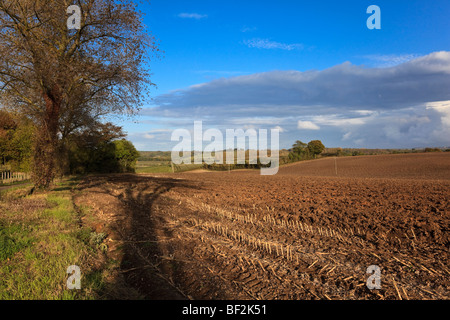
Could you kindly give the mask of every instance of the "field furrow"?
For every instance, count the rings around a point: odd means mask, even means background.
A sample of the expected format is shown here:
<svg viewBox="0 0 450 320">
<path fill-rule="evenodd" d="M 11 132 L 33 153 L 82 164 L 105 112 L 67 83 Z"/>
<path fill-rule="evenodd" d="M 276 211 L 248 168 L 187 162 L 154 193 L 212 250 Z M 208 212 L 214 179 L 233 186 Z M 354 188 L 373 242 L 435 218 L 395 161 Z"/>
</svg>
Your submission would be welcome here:
<svg viewBox="0 0 450 320">
<path fill-rule="evenodd" d="M 165 294 L 181 298 L 204 299 L 450 299 L 449 262 L 450 181 L 447 170 L 448 155 L 434 155 L 427 157 L 418 156 L 414 159 L 384 156 L 373 162 L 371 157 L 340 159 L 342 177 L 319 175 L 326 161 L 314 161 L 283 167 L 277 176 L 262 177 L 256 171 L 141 175 L 120 175 L 88 178 L 79 188 L 85 192 L 85 202 L 91 203 L 118 247 L 123 246 L 121 259 L 127 280 L 150 298 L 163 295 L 149 284 L 157 284 L 157 288 L 166 287 Z M 414 168 L 403 169 L 400 177 L 397 171 L 396 160 L 401 164 L 422 161 L 419 167 L 424 170 L 414 180 Z M 368 288 L 368 280 L 373 275 L 366 271 L 374 266 L 380 271 L 380 288 Z M 349 169 L 356 159 L 358 164 L 354 172 Z"/>
</svg>

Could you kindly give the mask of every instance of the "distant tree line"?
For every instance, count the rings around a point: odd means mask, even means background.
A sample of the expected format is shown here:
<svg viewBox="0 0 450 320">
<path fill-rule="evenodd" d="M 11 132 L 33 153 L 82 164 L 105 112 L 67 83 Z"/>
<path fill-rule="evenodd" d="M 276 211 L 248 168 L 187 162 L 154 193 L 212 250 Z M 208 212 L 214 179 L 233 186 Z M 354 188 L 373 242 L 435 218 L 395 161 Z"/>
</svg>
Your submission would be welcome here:
<svg viewBox="0 0 450 320">
<path fill-rule="evenodd" d="M 326 148 L 320 140 L 313 140 L 308 143 L 297 140 L 290 149 L 283 149 L 279 150 L 279 164 L 281 165 L 306 160 L 328 157 L 358 156 L 365 155 L 397 154 L 410 153 L 450 151 L 450 149 L 443 150 L 439 148 L 405 149 L 378 149 L 356 148 Z M 203 163 L 202 166 L 206 170 L 223 171 L 239 169 L 258 169 L 270 166 L 270 164 L 264 165 L 259 161 L 255 164 L 249 163 L 249 151 L 245 150 L 245 163 L 237 165 L 236 156 L 237 149 L 235 149 L 235 160 L 233 164 L 223 164 L 215 163 L 211 164 Z M 167 164 L 170 165 L 171 159 L 171 151 L 140 151 L 138 161 L 167 161 Z M 223 159 L 226 159 L 226 150 L 218 151 L 223 153 Z M 194 159 L 194 153 L 192 150 L 191 156 L 192 163 Z"/>
<path fill-rule="evenodd" d="M 439 148 L 426 148 L 425 147 L 424 152 L 441 152 L 443 151 Z"/>
<path fill-rule="evenodd" d="M 279 163 L 280 165 L 298 161 L 314 159 L 324 151 L 325 147 L 320 140 L 313 140 L 306 144 L 301 141 L 296 141 L 292 148 L 288 150 L 279 150 Z M 221 171 L 227 170 L 242 169 L 259 169 L 265 167 L 270 167 L 270 163 L 268 164 L 261 164 L 259 157 L 256 164 L 249 163 L 248 158 L 248 150 L 246 153 L 246 159 L 245 163 L 241 164 L 208 164 L 204 163 L 203 165 L 204 169 Z"/>
<path fill-rule="evenodd" d="M 251 163 L 247 160 L 242 164 L 236 164 L 238 163 L 230 164 L 219 164 L 215 163 L 211 164 L 203 163 L 203 168 L 208 170 L 221 171 L 231 170 L 242 169 L 259 169 L 267 167 L 270 167 L 270 163 L 268 164 L 263 164 L 261 163 L 259 158 L 258 158 L 256 163 Z"/>
<path fill-rule="evenodd" d="M 287 159 L 280 159 L 280 163 L 285 163 L 313 159 L 319 157 L 328 157 L 351 156 L 371 155 L 390 154 L 420 153 L 423 152 L 449 152 L 450 149 L 432 148 L 430 147 L 418 149 L 414 148 L 410 149 L 387 149 L 347 148 L 326 148 L 320 140 L 313 140 L 307 144 L 297 140 L 290 150 Z"/>
</svg>

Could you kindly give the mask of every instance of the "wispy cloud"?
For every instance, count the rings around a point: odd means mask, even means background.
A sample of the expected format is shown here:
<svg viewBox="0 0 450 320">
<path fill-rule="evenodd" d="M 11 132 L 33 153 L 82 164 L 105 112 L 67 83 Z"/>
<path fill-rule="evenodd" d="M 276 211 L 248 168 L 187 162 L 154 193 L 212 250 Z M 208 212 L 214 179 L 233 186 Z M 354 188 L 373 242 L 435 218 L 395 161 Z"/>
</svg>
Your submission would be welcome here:
<svg viewBox="0 0 450 320">
<path fill-rule="evenodd" d="M 192 19 L 198 20 L 203 19 L 208 17 L 209 16 L 205 14 L 193 13 L 181 13 L 177 15 L 179 18 Z"/>
<path fill-rule="evenodd" d="M 371 116 L 357 117 L 351 117 L 353 118 L 346 117 L 342 117 L 338 115 L 318 115 L 320 116 L 315 116 L 313 119 L 314 123 L 317 123 L 321 125 L 325 125 L 339 127 L 347 127 L 364 125 L 369 119 L 370 121 Z M 374 115 L 377 113 L 373 113 L 370 115 Z"/>
<path fill-rule="evenodd" d="M 251 48 L 266 49 L 278 49 L 291 51 L 292 50 L 301 50 L 305 47 L 304 46 L 303 44 L 297 43 L 290 44 L 273 41 L 272 41 L 268 39 L 252 38 L 254 39 L 246 40 L 245 39 L 244 44 Z"/>
<path fill-rule="evenodd" d="M 244 26 L 241 30 L 241 32 L 245 33 L 249 32 L 253 32 L 257 30 L 257 28 L 255 27 Z"/>
<path fill-rule="evenodd" d="M 378 67 L 392 67 L 409 61 L 420 57 L 420 55 L 416 54 L 373 54 L 369 55 L 366 55 L 362 56 L 362 58 L 370 60 L 373 66 Z"/>
<path fill-rule="evenodd" d="M 236 70 L 195 70 L 194 73 L 201 74 L 207 76 L 222 76 L 226 77 L 233 76 L 237 76 L 247 74 L 249 74 L 249 72 L 247 72 Z"/>
</svg>

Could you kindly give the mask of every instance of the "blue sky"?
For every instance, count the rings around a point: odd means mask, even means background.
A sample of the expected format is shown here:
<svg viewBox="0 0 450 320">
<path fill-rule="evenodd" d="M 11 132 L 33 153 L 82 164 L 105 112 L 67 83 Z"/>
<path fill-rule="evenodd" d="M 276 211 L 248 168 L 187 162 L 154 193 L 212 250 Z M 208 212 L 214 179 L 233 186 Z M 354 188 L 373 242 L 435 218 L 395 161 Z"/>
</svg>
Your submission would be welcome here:
<svg viewBox="0 0 450 320">
<path fill-rule="evenodd" d="M 306 141 L 320 138 L 327 147 L 402 148 L 450 145 L 450 0 L 422 1 L 344 1 L 191 1 L 154 0 L 141 6 L 146 24 L 157 39 L 164 54 L 152 62 L 152 81 L 158 85 L 150 92 L 153 101 L 144 106 L 139 116 L 132 121 L 124 120 L 121 124 L 138 150 L 170 150 L 175 143 L 170 141 L 172 131 L 179 128 L 192 129 L 194 120 L 203 120 L 205 128 L 232 129 L 263 129 L 280 128 L 280 147 L 288 148 L 297 140 Z M 375 4 L 381 8 L 381 30 L 369 30 L 366 25 L 368 6 Z"/>
</svg>

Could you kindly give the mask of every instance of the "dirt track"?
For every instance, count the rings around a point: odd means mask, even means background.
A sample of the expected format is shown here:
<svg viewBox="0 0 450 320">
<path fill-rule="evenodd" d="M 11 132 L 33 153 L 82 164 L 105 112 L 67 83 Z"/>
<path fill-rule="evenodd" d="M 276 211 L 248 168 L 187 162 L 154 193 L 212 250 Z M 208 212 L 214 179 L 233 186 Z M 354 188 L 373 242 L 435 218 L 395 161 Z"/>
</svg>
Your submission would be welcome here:
<svg viewBox="0 0 450 320">
<path fill-rule="evenodd" d="M 336 165 L 333 158 L 300 163 L 283 167 L 276 176 L 260 176 L 258 171 L 137 175 L 125 175 L 90 177 L 81 184 L 74 202 L 92 207 L 96 216 L 95 229 L 108 234 L 109 256 L 120 262 L 119 273 L 127 284 L 148 299 L 441 299 L 450 299 L 449 240 L 450 153 L 337 158 Z M 371 264 L 381 268 L 381 289 L 369 290 L 365 284 L 369 276 L 366 271 Z"/>
</svg>

